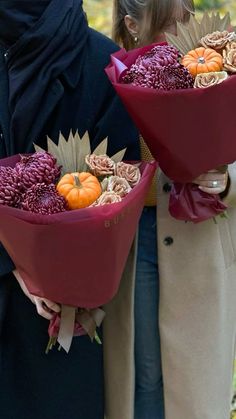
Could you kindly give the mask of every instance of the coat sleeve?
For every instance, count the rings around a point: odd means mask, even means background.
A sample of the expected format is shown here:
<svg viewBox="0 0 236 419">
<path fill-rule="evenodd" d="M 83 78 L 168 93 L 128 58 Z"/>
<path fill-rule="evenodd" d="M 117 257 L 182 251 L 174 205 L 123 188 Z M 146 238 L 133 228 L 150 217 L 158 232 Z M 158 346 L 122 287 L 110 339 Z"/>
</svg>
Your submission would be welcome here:
<svg viewBox="0 0 236 419">
<path fill-rule="evenodd" d="M 229 178 L 229 184 L 226 195 L 224 196 L 223 200 L 228 207 L 236 207 L 236 162 L 228 166 Z"/>
<path fill-rule="evenodd" d="M 99 118 L 96 123 L 93 135 L 95 142 L 99 143 L 102 138 L 108 137 L 108 154 L 112 155 L 124 148 L 126 148 L 125 160 L 140 160 L 140 152 L 139 133 L 120 100 L 111 86 L 108 89 L 106 100 Z"/>
<path fill-rule="evenodd" d="M 84 75 L 86 97 L 85 102 L 90 102 L 89 109 L 90 116 L 86 129 L 89 129 L 90 138 L 92 142 L 93 150 L 104 138 L 108 138 L 108 155 L 112 155 L 124 148 L 126 148 L 125 160 L 140 160 L 139 134 L 127 111 L 115 91 L 104 70 L 110 61 L 110 55 L 119 49 L 112 41 L 95 31 L 91 30 L 88 46 L 88 53 L 86 65 L 84 68 L 86 72 Z"/>
<path fill-rule="evenodd" d="M 0 277 L 8 274 L 14 270 L 15 266 L 13 262 L 5 249 L 1 243 L 0 244 Z"/>
</svg>

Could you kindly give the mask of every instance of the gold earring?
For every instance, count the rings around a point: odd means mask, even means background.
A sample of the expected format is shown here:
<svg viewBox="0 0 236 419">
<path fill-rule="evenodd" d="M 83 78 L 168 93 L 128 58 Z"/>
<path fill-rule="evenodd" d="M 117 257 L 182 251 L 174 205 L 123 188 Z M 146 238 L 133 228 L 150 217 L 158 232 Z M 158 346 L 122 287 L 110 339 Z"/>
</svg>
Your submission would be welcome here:
<svg viewBox="0 0 236 419">
<path fill-rule="evenodd" d="M 134 36 L 134 43 L 137 44 L 139 40 L 138 36 Z"/>
</svg>

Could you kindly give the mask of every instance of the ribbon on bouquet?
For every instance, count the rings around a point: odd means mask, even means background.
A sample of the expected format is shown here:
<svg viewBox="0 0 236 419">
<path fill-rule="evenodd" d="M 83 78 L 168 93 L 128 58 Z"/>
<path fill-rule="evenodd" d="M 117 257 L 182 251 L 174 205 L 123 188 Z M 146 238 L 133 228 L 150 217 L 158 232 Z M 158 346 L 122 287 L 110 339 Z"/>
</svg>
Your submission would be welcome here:
<svg viewBox="0 0 236 419">
<path fill-rule="evenodd" d="M 100 326 L 105 316 L 105 312 L 101 308 L 89 309 L 90 310 L 71 307 L 73 306 L 62 305 L 60 315 L 56 314 L 52 321 L 53 323 L 57 322 L 59 317 L 59 324 L 58 333 L 55 332 L 55 328 L 50 333 L 50 325 L 49 330 L 50 337 L 48 345 L 46 351 L 46 353 L 58 342 L 60 346 L 68 353 L 70 349 L 73 337 L 88 334 L 92 341 L 94 339 L 99 343 L 101 343 L 96 331 L 96 328 Z M 51 327 L 53 325 L 50 323 Z"/>
</svg>

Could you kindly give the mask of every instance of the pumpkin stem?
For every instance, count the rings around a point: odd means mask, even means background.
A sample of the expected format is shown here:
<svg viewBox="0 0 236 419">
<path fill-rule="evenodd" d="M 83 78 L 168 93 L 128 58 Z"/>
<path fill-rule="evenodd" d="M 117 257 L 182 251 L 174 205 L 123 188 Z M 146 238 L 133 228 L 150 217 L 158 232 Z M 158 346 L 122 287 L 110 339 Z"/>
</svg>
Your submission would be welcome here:
<svg viewBox="0 0 236 419">
<path fill-rule="evenodd" d="M 81 182 L 80 181 L 78 176 L 74 175 L 75 186 L 79 188 L 83 187 L 82 186 Z"/>
<path fill-rule="evenodd" d="M 200 64 L 205 64 L 206 62 L 204 57 L 200 57 L 199 56 L 198 61 Z"/>
</svg>

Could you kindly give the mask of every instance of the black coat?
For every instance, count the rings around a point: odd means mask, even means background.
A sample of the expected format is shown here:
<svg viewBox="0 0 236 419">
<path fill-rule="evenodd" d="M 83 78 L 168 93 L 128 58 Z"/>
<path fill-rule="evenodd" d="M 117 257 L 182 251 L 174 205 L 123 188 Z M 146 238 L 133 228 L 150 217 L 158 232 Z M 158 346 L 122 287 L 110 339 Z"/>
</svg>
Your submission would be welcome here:
<svg viewBox="0 0 236 419">
<path fill-rule="evenodd" d="M 23 294 L 11 272 L 14 266 L 4 249 L 0 247 L 0 419 L 103 419 L 103 385 L 102 346 L 91 342 L 87 336 L 74 338 L 71 349 L 68 355 L 55 349 L 46 356 L 44 352 L 48 337 L 47 333 L 48 321 L 37 315 L 35 307 Z M 46 101 L 40 111 L 39 116 L 31 130 L 30 141 L 27 145 L 27 150 L 19 149 L 16 144 L 12 144 L 9 133 L 8 92 L 7 72 L 2 50 L 0 56 L 0 158 L 16 152 L 32 151 L 32 141 L 44 147 L 47 135 L 56 142 L 60 131 L 67 137 L 71 129 L 82 134 L 87 130 L 89 131 L 93 148 L 105 137 L 109 136 L 109 153 L 113 153 L 127 146 L 126 159 L 139 159 L 138 135 L 109 82 L 103 70 L 109 61 L 110 54 L 118 48 L 111 41 L 89 28 L 87 44 L 87 52 L 82 71 L 77 71 L 78 66 L 76 61 L 54 83 Z"/>
</svg>

